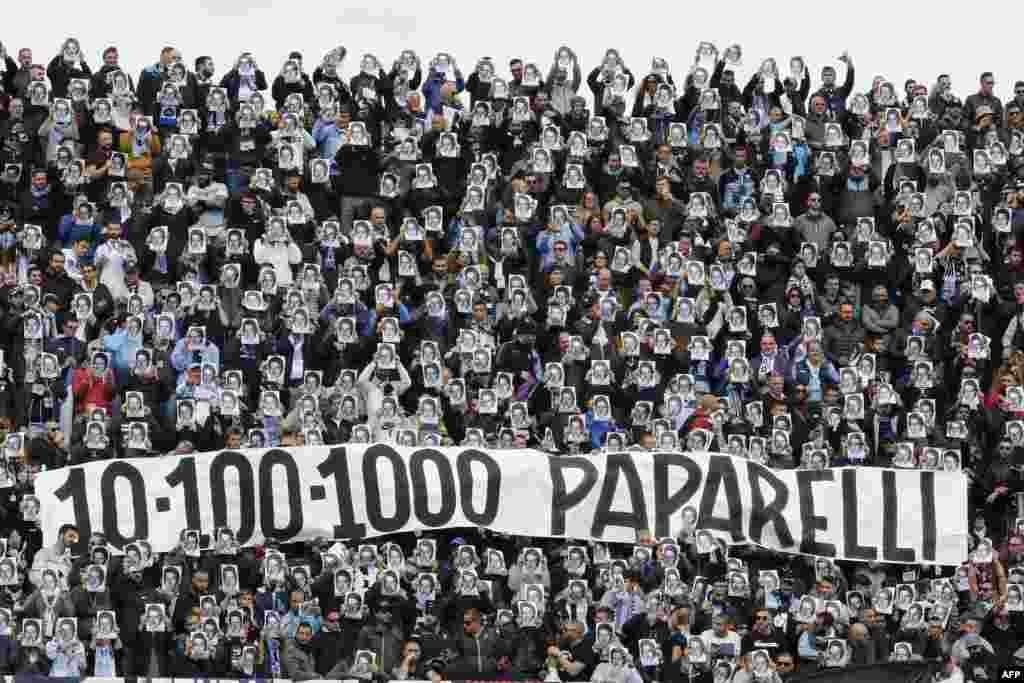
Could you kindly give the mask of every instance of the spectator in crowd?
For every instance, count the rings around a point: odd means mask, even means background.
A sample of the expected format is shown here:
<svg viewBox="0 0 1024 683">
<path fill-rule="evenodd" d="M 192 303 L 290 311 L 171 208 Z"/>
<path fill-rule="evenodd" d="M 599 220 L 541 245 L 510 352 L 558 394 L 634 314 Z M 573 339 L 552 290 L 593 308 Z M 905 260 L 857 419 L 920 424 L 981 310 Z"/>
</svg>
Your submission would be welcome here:
<svg viewBox="0 0 1024 683">
<path fill-rule="evenodd" d="M 975 679 L 1021 660 L 1024 629 L 1024 273 L 1019 209 L 1024 205 L 1024 83 L 1003 106 L 990 71 L 963 101 L 947 76 L 858 84 L 849 54 L 818 69 L 794 57 L 785 75 L 767 58 L 740 89 L 741 46 L 700 45 L 690 73 L 673 78 L 663 57 L 634 73 L 614 48 L 593 66 L 563 45 L 547 64 L 518 58 L 496 72 L 493 59 L 405 51 L 389 62 L 367 54 L 351 69 L 340 46 L 310 66 L 298 50 L 265 71 L 247 50 L 219 80 L 212 58 L 165 46 L 133 82 L 116 44 L 90 55 L 71 37 L 44 68 L 25 47 L 3 60 L 0 136 L 0 422 L 5 546 L 0 562 L 0 673 L 61 676 L 436 680 L 524 675 L 564 681 L 778 681 L 817 670 L 911 662 Z M 115 458 L 372 442 L 434 447 L 513 448 L 592 457 L 611 451 L 719 451 L 777 469 L 897 467 L 962 478 L 969 493 L 970 545 L 960 567 L 903 566 L 779 555 L 754 546 L 729 546 L 693 512 L 691 528 L 674 538 L 641 538 L 636 545 L 507 536 L 476 527 L 342 541 L 234 543 L 235 529 L 182 529 L 178 546 L 155 554 L 144 537 L 112 553 L 105 536 L 66 524 L 44 548 L 32 478 L 41 471 Z"/>
</svg>

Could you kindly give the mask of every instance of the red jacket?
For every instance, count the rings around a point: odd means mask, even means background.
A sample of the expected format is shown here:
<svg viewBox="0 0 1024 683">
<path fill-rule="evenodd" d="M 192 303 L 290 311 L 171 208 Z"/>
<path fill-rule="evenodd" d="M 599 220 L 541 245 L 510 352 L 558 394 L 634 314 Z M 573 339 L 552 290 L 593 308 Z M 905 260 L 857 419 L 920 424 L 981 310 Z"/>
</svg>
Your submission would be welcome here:
<svg viewBox="0 0 1024 683">
<path fill-rule="evenodd" d="M 714 425 L 712 419 L 703 412 L 702 408 L 698 407 L 688 420 L 686 426 L 687 434 L 695 429 L 703 429 L 714 432 Z"/>
<path fill-rule="evenodd" d="M 115 389 L 115 384 L 113 372 L 109 368 L 101 379 L 95 379 L 93 369 L 88 367 L 74 369 L 72 380 L 76 414 L 83 414 L 87 406 L 91 405 L 104 408 L 110 415 Z"/>
</svg>

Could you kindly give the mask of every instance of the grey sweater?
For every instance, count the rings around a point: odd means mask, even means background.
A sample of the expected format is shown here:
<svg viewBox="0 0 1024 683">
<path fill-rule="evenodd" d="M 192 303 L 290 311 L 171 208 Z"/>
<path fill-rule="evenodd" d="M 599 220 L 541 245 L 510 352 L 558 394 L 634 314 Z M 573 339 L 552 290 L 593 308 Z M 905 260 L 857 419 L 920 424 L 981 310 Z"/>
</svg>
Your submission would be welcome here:
<svg viewBox="0 0 1024 683">
<path fill-rule="evenodd" d="M 794 221 L 794 228 L 797 234 L 802 236 L 803 240 L 817 245 L 820 254 L 826 254 L 831 236 L 837 229 L 835 222 L 827 215 L 823 213 L 813 217 L 805 212 Z"/>
<path fill-rule="evenodd" d="M 876 310 L 873 306 L 869 305 L 862 308 L 862 322 L 865 329 L 871 333 L 884 336 L 890 334 L 895 328 L 899 326 L 899 312 L 895 305 L 887 304 L 886 308 L 880 312 Z"/>
</svg>

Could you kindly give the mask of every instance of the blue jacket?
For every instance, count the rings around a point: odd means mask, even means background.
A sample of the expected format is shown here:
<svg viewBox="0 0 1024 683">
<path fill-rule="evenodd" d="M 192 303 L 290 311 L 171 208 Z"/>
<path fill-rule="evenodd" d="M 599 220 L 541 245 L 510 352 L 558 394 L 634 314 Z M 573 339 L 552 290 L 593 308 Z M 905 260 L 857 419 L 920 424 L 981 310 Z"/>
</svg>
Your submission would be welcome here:
<svg viewBox="0 0 1024 683">
<path fill-rule="evenodd" d="M 17 644 L 8 636 L 0 636 L 0 670 L 7 671 L 14 671 L 17 664 Z"/>
<path fill-rule="evenodd" d="M 431 70 L 430 75 L 424 83 L 422 90 L 424 95 L 425 105 L 425 110 L 438 114 L 443 113 L 443 104 L 441 91 L 443 86 L 446 81 L 443 75 Z M 465 82 L 461 74 L 457 72 L 455 84 L 457 92 L 461 93 L 465 88 Z"/>
<path fill-rule="evenodd" d="M 174 368 L 178 371 L 179 375 L 178 379 L 182 378 L 180 373 L 184 373 L 192 362 L 192 353 L 186 351 L 185 346 L 188 338 L 178 340 L 171 355 L 171 362 Z M 215 365 L 219 368 L 220 364 L 219 360 L 219 350 L 217 346 L 209 342 L 207 342 L 201 351 L 202 363 Z"/>
<path fill-rule="evenodd" d="M 737 211 L 741 208 L 743 200 L 753 196 L 756 188 L 756 179 L 754 173 L 751 169 L 744 169 L 742 173 L 735 169 L 730 169 L 720 176 L 719 187 L 723 210 Z"/>
<path fill-rule="evenodd" d="M 96 247 L 100 241 L 102 234 L 100 226 L 96 224 L 77 224 L 73 216 L 69 214 L 63 217 L 58 227 L 58 238 L 62 243 L 63 248 L 70 248 L 74 242 L 80 239 L 85 239 L 89 241 L 90 245 L 90 250 L 88 255 L 92 257 Z"/>
<path fill-rule="evenodd" d="M 584 415 L 587 427 L 591 435 L 591 447 L 595 449 L 601 448 L 606 434 L 617 430 L 611 420 L 600 422 L 595 421 L 593 415 L 593 411 L 589 408 Z"/>
<path fill-rule="evenodd" d="M 136 352 L 144 348 L 142 337 L 130 337 L 125 329 L 121 329 L 102 338 L 104 350 L 112 354 L 113 367 L 118 374 L 127 372 L 133 365 Z"/>
<path fill-rule="evenodd" d="M 339 310 L 339 306 L 336 302 L 332 301 L 323 308 L 319 317 L 321 323 L 331 328 L 339 317 L 355 317 L 357 332 L 362 337 L 374 336 L 375 316 L 362 302 L 356 301 L 352 306 L 352 311 L 347 313 Z"/>
<path fill-rule="evenodd" d="M 542 267 L 545 271 L 552 266 L 554 243 L 559 240 L 565 241 L 568 248 L 568 257 L 572 262 L 575 258 L 576 245 L 583 239 L 583 231 L 579 224 L 573 223 L 560 226 L 559 231 L 555 233 L 544 229 L 536 238 L 536 254 L 542 258 Z"/>
<path fill-rule="evenodd" d="M 318 119 L 313 128 L 312 135 L 318 149 L 320 158 L 332 160 L 336 157 L 338 151 L 344 143 L 345 137 L 343 133 L 338 128 L 334 121 L 325 121 L 322 119 Z"/>
<path fill-rule="evenodd" d="M 817 371 L 818 377 L 821 383 L 822 389 L 826 386 L 838 384 L 839 380 L 838 373 L 830 361 L 826 361 Z M 794 379 L 797 385 L 810 386 L 811 374 L 812 371 L 806 359 L 802 359 L 794 368 Z"/>
</svg>

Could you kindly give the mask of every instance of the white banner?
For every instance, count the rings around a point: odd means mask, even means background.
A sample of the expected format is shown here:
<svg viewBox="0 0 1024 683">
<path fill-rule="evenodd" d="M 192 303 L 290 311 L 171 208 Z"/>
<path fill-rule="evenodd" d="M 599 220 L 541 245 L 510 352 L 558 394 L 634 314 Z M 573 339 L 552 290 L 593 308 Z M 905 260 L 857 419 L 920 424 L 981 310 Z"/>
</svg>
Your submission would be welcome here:
<svg viewBox="0 0 1024 683">
<path fill-rule="evenodd" d="M 84 540 L 93 529 L 103 531 L 114 548 L 146 538 L 157 553 L 172 549 L 185 529 L 199 529 L 204 536 L 225 525 L 234 530 L 240 543 L 253 545 L 271 536 L 284 543 L 321 537 L 346 540 L 417 530 L 477 526 L 510 534 L 634 543 L 642 536 L 673 537 L 690 528 L 690 520 L 730 544 L 752 543 L 780 551 L 854 560 L 959 565 L 967 553 L 967 483 L 962 473 L 858 467 L 817 470 L 772 470 L 750 461 L 721 454 L 631 452 L 581 457 L 551 456 L 534 450 L 417 449 L 379 444 L 219 452 L 176 458 L 113 460 L 40 473 L 35 482 L 46 544 L 54 541 L 62 523 L 77 524 Z"/>
</svg>

